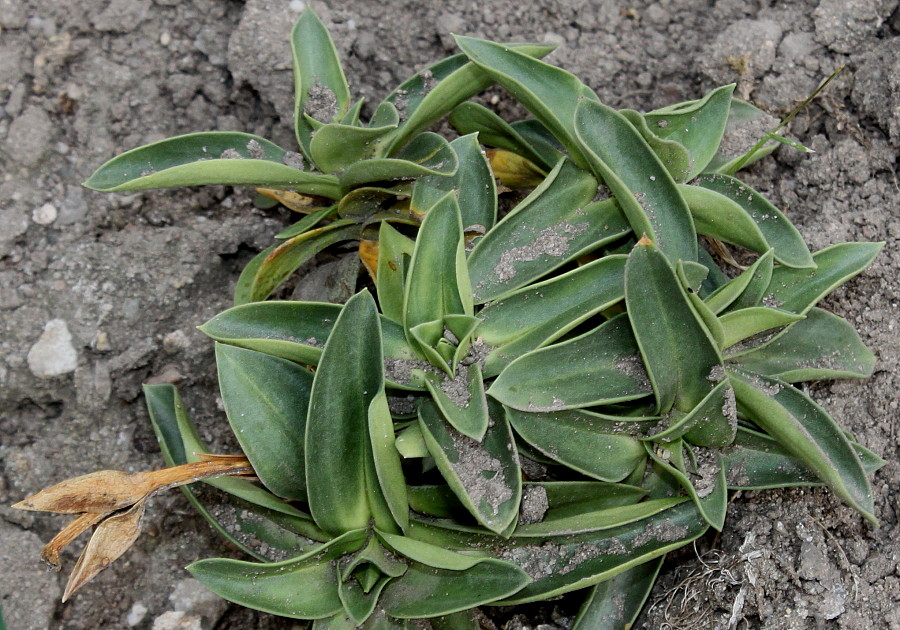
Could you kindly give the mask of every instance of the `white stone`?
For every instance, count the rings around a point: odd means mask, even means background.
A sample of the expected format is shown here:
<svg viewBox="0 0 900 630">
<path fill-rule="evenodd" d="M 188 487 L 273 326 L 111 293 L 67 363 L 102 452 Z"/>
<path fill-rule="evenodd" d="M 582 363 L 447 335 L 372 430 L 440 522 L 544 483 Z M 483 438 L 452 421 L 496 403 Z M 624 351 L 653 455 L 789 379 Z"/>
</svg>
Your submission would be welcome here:
<svg viewBox="0 0 900 630">
<path fill-rule="evenodd" d="M 186 614 L 184 611 L 169 611 L 156 618 L 153 623 L 152 630 L 203 630 L 201 617 Z"/>
<path fill-rule="evenodd" d="M 306 3 L 302 0 L 291 0 L 289 6 L 292 11 L 296 13 L 302 13 L 306 7 Z"/>
<path fill-rule="evenodd" d="M 133 605 L 126 618 L 126 623 L 131 627 L 136 626 L 142 622 L 148 611 L 147 607 L 140 602 L 135 602 Z"/>
<path fill-rule="evenodd" d="M 27 357 L 28 366 L 34 375 L 43 378 L 55 377 L 75 371 L 78 361 L 77 352 L 72 342 L 72 337 L 64 320 L 60 319 L 55 319 L 46 323 L 42 335 L 29 351 Z"/>
<path fill-rule="evenodd" d="M 169 596 L 169 600 L 174 610 L 184 612 L 188 615 L 200 617 L 204 619 L 204 627 L 213 627 L 225 611 L 228 604 L 223 599 L 209 590 L 200 582 L 193 578 L 186 578 L 179 581 Z"/>
<path fill-rule="evenodd" d="M 33 221 L 41 225 L 50 225 L 57 219 L 58 213 L 56 207 L 49 203 L 46 203 L 32 211 L 32 217 Z"/>
</svg>

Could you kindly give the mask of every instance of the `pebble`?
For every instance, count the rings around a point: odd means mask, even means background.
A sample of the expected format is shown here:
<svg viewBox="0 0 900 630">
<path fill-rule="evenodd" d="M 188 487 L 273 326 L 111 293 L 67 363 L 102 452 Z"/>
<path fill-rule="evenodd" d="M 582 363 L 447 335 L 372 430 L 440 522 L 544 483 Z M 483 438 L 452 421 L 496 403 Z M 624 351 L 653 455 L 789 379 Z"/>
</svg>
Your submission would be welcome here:
<svg viewBox="0 0 900 630">
<path fill-rule="evenodd" d="M 135 627 L 143 621 L 148 611 L 147 607 L 142 602 L 135 602 L 133 605 L 126 618 L 126 623 L 131 627 Z"/>
<path fill-rule="evenodd" d="M 156 618 L 153 623 L 152 630 L 204 630 L 201 617 L 193 615 L 189 615 L 182 611 L 169 611 Z"/>
<path fill-rule="evenodd" d="M 204 628 L 212 628 L 224 613 L 228 604 L 220 597 L 209 590 L 200 582 L 193 578 L 185 578 L 176 583 L 169 599 L 175 611 L 183 614 L 187 617 L 202 619 Z"/>
<path fill-rule="evenodd" d="M 32 221 L 41 225 L 50 225 L 57 219 L 58 213 L 56 207 L 50 203 L 46 203 L 32 211 Z"/>
<path fill-rule="evenodd" d="M 6 151 L 13 160 L 23 166 L 32 166 L 40 162 L 46 152 L 50 148 L 53 132 L 52 122 L 47 114 L 42 108 L 33 105 L 26 108 L 24 112 L 11 123 L 6 140 Z"/>
<path fill-rule="evenodd" d="M 306 3 L 302 0 L 290 0 L 289 7 L 293 12 L 298 13 L 302 13 L 306 7 Z"/>
<path fill-rule="evenodd" d="M 65 320 L 58 319 L 48 321 L 41 336 L 28 352 L 27 359 L 29 368 L 34 375 L 41 378 L 49 378 L 66 374 L 75 371 L 78 361 L 78 356 Z"/>
</svg>

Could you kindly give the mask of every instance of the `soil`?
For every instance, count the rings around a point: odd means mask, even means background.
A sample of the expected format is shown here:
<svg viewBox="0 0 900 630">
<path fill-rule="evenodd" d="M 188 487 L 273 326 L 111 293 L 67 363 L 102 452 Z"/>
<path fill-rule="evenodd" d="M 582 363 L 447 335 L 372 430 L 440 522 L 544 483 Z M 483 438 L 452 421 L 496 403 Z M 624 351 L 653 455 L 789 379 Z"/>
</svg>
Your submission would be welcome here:
<svg viewBox="0 0 900 630">
<path fill-rule="evenodd" d="M 0 0 L 0 426 L 0 600 L 9 630 L 132 628 L 296 628 L 298 623 L 224 605 L 190 580 L 182 567 L 199 557 L 230 553 L 177 491 L 157 497 L 148 505 L 145 532 L 134 548 L 65 605 L 58 602 L 66 574 L 48 573 L 38 560 L 41 547 L 66 519 L 15 511 L 7 506 L 54 481 L 100 469 L 149 470 L 162 463 L 139 392 L 142 382 L 176 382 L 205 439 L 222 449 L 228 448 L 210 344 L 195 327 L 228 305 L 238 271 L 290 218 L 285 211 L 257 211 L 247 191 L 223 187 L 127 194 L 98 194 L 78 185 L 101 163 L 124 150 L 180 133 L 215 129 L 251 132 L 293 149 L 289 31 L 301 0 L 106 0 L 75 5 L 51 0 Z M 639 628 L 900 629 L 900 467 L 897 456 L 900 270 L 900 186 L 897 175 L 900 123 L 900 17 L 896 0 L 715 1 L 675 0 L 616 2 L 586 0 L 429 2 L 344 0 L 312 3 L 334 37 L 354 93 L 373 104 L 413 71 L 453 51 L 452 32 L 505 40 L 537 40 L 561 44 L 551 59 L 582 78 L 611 106 L 645 110 L 700 96 L 717 85 L 736 80 L 739 94 L 780 118 L 838 66 L 846 67 L 823 96 L 794 119 L 789 132 L 816 153 L 803 154 L 783 146 L 743 176 L 789 215 L 814 249 L 851 239 L 888 242 L 872 267 L 826 300 L 825 307 L 849 319 L 879 358 L 874 376 L 866 382 L 836 381 L 811 385 L 811 394 L 871 449 L 889 462 L 873 479 L 878 529 L 818 488 L 744 493 L 731 503 L 725 532 L 675 554 L 667 562 Z M 485 611 L 505 628 L 566 628 L 578 602 L 572 597 L 539 606 Z M 498 88 L 483 97 L 502 113 L 519 111 Z M 83 540 L 63 552 L 63 565 L 71 569 Z"/>
</svg>

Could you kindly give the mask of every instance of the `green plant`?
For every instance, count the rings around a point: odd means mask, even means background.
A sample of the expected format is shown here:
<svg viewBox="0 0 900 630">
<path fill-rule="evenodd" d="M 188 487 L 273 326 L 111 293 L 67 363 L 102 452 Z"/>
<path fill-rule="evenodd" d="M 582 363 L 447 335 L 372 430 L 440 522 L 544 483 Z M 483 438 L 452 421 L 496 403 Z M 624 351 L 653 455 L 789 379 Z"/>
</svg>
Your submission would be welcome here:
<svg viewBox="0 0 900 630">
<path fill-rule="evenodd" d="M 871 375 L 875 360 L 848 322 L 815 306 L 819 299 L 869 265 L 882 245 L 846 242 L 811 254 L 797 231 L 779 210 L 728 172 L 765 154 L 760 145 L 742 155 L 719 145 L 726 128 L 759 113 L 722 86 L 702 99 L 647 113 L 612 110 L 572 75 L 506 46 L 460 36 L 459 46 L 482 75 L 508 89 L 536 118 L 508 124 L 480 106 L 461 104 L 450 117 L 456 127 L 511 155 L 514 172 L 541 182 L 499 222 L 484 222 L 484 235 L 465 234 L 469 215 L 494 216 L 496 196 L 474 161 L 451 178 L 419 177 L 407 190 L 423 218 L 414 239 L 381 221 L 373 270 L 377 300 L 365 289 L 344 305 L 279 301 L 239 304 L 200 327 L 215 342 L 220 387 L 228 420 L 261 485 L 232 476 L 207 479 L 232 506 L 230 511 L 190 486 L 186 494 L 214 527 L 257 560 L 202 559 L 188 569 L 210 589 L 237 603 L 288 617 L 314 620 L 313 629 L 416 627 L 410 620 L 427 618 L 434 629 L 475 629 L 474 606 L 533 602 L 591 586 L 576 628 L 626 627 L 640 611 L 666 553 L 724 525 L 729 490 L 824 484 L 874 524 L 874 505 L 867 477 L 885 463 L 845 432 L 793 382 Z M 146 387 L 149 411 L 168 466 L 211 460 L 172 386 Z M 759 254 L 749 267 L 730 279 L 698 241 L 698 235 Z M 247 469 L 235 462 L 224 475 L 247 475 Z M 452 147 L 459 154 L 475 140 L 469 135 Z M 472 194 L 476 180 L 492 194 Z"/>
<path fill-rule="evenodd" d="M 307 216 L 275 236 L 283 241 L 264 250 L 245 267 L 235 291 L 235 304 L 264 300 L 294 271 L 325 248 L 343 241 L 361 240 L 360 257 L 371 269 L 378 222 L 387 221 L 417 225 L 423 215 L 417 198 L 410 199 L 410 181 L 422 178 L 432 181 L 434 187 L 444 189 L 463 188 L 492 199 L 494 194 L 493 178 L 474 137 L 460 138 L 452 143 L 426 129 L 459 104 L 489 86 L 491 81 L 461 53 L 439 61 L 402 83 L 378 105 L 367 124 L 360 117 L 364 99 L 353 101 L 330 35 L 313 12 L 307 8 L 296 22 L 291 37 L 295 83 L 295 133 L 300 152 L 287 151 L 260 137 L 238 132 L 195 133 L 171 138 L 125 152 L 101 166 L 84 184 L 87 188 L 108 192 L 213 184 L 258 186 L 265 196 Z M 480 203 L 483 213 L 464 212 L 466 224 L 483 233 L 496 220 L 496 209 Z M 535 56 L 545 56 L 553 47 L 534 44 L 508 44 L 513 48 Z"/>
</svg>

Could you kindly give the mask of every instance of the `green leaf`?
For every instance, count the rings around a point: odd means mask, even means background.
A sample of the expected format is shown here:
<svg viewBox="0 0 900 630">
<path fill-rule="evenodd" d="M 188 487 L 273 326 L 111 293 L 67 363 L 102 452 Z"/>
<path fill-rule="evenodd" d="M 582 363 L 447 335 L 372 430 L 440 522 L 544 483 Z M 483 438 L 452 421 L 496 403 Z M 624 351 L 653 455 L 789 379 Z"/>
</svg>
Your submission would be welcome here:
<svg viewBox="0 0 900 630">
<path fill-rule="evenodd" d="M 331 205 L 314 211 L 308 214 L 298 221 L 276 234 L 275 238 L 282 239 L 288 239 L 299 235 L 311 229 L 323 220 L 331 217 L 337 211 L 337 206 Z M 274 246 L 264 251 L 269 252 L 275 247 Z"/>
<path fill-rule="evenodd" d="M 323 227 L 307 231 L 282 243 L 267 253 L 265 257 L 255 267 L 255 273 L 252 278 L 246 285 L 242 285 L 235 295 L 235 304 L 242 304 L 264 300 L 286 279 L 302 265 L 328 246 L 338 242 L 358 238 L 361 232 L 361 226 L 350 220 L 333 222 Z"/>
<path fill-rule="evenodd" d="M 694 463 L 684 463 L 682 451 L 683 445 L 680 439 L 668 444 L 655 444 L 645 443 L 647 452 L 666 474 L 674 478 L 694 502 L 701 514 L 708 524 L 718 531 L 722 530 L 725 520 L 728 500 L 726 474 L 721 454 L 714 450 L 701 448 Z"/>
<path fill-rule="evenodd" d="M 523 492 L 533 493 L 542 489 L 547 498 L 548 508 L 561 516 L 580 513 L 592 510 L 603 510 L 636 503 L 645 497 L 647 493 L 644 489 L 637 486 L 620 483 L 609 483 L 597 481 L 553 481 L 551 482 L 525 482 Z"/>
<path fill-rule="evenodd" d="M 334 173 L 354 163 L 377 156 L 377 141 L 396 129 L 397 124 L 374 127 L 360 127 L 337 123 L 329 123 L 316 130 L 311 139 L 309 146 L 311 158 L 319 170 L 328 173 Z"/>
<path fill-rule="evenodd" d="M 625 109 L 618 112 L 629 121 L 642 136 L 676 183 L 682 183 L 686 181 L 691 169 L 690 155 L 687 149 L 678 142 L 660 137 L 649 127 L 644 115 L 634 110 Z"/>
<path fill-rule="evenodd" d="M 680 181 L 689 181 L 705 170 L 717 152 L 723 136 L 731 107 L 732 95 L 735 85 L 731 84 L 715 89 L 699 100 L 677 106 L 651 112 L 644 115 L 647 125 L 658 137 L 677 142 L 688 150 L 690 168 Z"/>
<path fill-rule="evenodd" d="M 734 244 L 743 246 L 762 254 L 772 248 L 777 261 L 787 266 L 801 268 L 814 268 L 815 264 L 802 236 L 783 213 L 756 191 L 739 180 L 726 175 L 706 174 L 696 178 L 691 185 L 679 187 L 691 209 L 698 232 Z"/>
<path fill-rule="evenodd" d="M 521 475 L 514 441 L 508 424 L 499 406 L 491 405 L 490 415 L 493 425 L 489 426 L 481 443 L 462 434 L 451 427 L 432 403 L 425 403 L 419 407 L 419 419 L 425 441 L 442 475 L 464 505 L 481 524 L 496 533 L 503 532 L 517 517 L 521 493 Z"/>
<path fill-rule="evenodd" d="M 554 510 L 548 510 L 541 522 L 518 526 L 513 535 L 519 538 L 545 538 L 551 536 L 564 536 L 606 530 L 645 519 L 684 501 L 686 499 L 675 497 L 650 500 L 628 505 L 599 510 L 589 510 L 579 513 L 571 514 L 571 509 L 567 509 L 565 514 L 557 515 Z"/>
<path fill-rule="evenodd" d="M 380 488 L 393 519 L 403 531 L 408 524 L 409 516 L 408 512 L 407 487 L 400 459 L 400 454 L 397 449 L 393 423 L 387 399 L 382 385 L 379 392 L 372 400 L 369 407 L 369 432 L 374 466 Z"/>
<path fill-rule="evenodd" d="M 477 362 L 466 366 L 459 366 L 455 377 L 451 378 L 445 375 L 429 374 L 426 380 L 426 385 L 441 413 L 453 427 L 464 435 L 477 441 L 481 441 L 488 427 L 489 420 L 487 400 L 485 394 L 481 370 Z"/>
<path fill-rule="evenodd" d="M 627 319 L 623 314 L 584 334 L 564 342 L 533 351 L 518 358 L 505 368 L 490 387 L 488 394 L 506 405 L 523 411 L 538 412 L 577 408 L 627 401 L 645 397 L 651 393 L 651 387 Z"/>
<path fill-rule="evenodd" d="M 485 559 L 482 557 L 466 555 L 409 537 L 395 535 L 379 531 L 377 536 L 394 552 L 421 564 L 436 568 L 454 571 L 463 571 L 473 567 Z"/>
<path fill-rule="evenodd" d="M 466 271 L 462 228 L 457 201 L 452 193 L 448 193 L 432 207 L 422 224 L 411 261 L 404 301 L 404 327 L 408 331 L 419 325 L 441 320 L 448 314 L 473 314 L 469 281 Z M 409 332 L 407 337 L 412 345 L 416 343 Z M 443 330 L 439 330 L 436 336 L 443 336 Z"/>
<path fill-rule="evenodd" d="M 513 360 L 526 353 L 551 343 L 590 317 L 612 306 L 624 298 L 624 278 L 625 256 L 607 256 L 540 283 L 530 285 L 486 305 L 477 315 L 481 321 L 476 334 L 487 344 L 499 347 L 488 356 L 485 370 L 489 377 L 496 375 Z"/>
<path fill-rule="evenodd" d="M 481 630 L 480 624 L 476 618 L 476 611 L 471 609 L 466 611 L 462 611 L 448 615 L 429 619 L 433 630 Z"/>
<path fill-rule="evenodd" d="M 309 370 L 287 360 L 234 346 L 216 344 L 216 359 L 220 388 L 227 417 L 241 448 L 253 466 L 255 472 L 264 485 L 278 495 L 288 499 L 302 501 L 306 499 L 306 488 L 304 470 L 304 440 L 306 424 L 306 415 L 313 378 Z"/>
<path fill-rule="evenodd" d="M 764 489 L 797 486 L 816 486 L 823 485 L 815 474 L 799 459 L 791 455 L 781 447 L 777 441 L 763 434 L 740 427 L 733 447 L 723 455 L 728 472 L 729 489 Z M 871 475 L 885 464 L 883 460 L 861 445 L 851 441 L 867 475 Z"/>
<path fill-rule="evenodd" d="M 797 269 L 781 266 L 775 268 L 764 299 L 768 304 L 787 311 L 803 315 L 833 289 L 859 274 L 870 264 L 881 249 L 885 243 L 850 242 L 831 246 L 814 253 L 813 259 L 817 267 L 813 269 Z"/>
<path fill-rule="evenodd" d="M 489 87 L 492 82 L 491 78 L 463 55 L 454 55 L 443 60 L 418 73 L 397 87 L 385 100 L 393 103 L 401 114 L 402 124 L 390 139 L 390 143 L 386 148 L 388 154 L 403 146 L 409 139 L 429 127 L 460 104 Z M 542 57 L 553 50 L 553 46 L 542 44 L 509 43 L 508 47 L 535 57 Z"/>
<path fill-rule="evenodd" d="M 415 247 L 415 241 L 403 235 L 386 222 L 381 222 L 379 228 L 378 263 L 376 280 L 377 294 L 381 311 L 385 316 L 398 323 L 402 323 L 404 311 L 404 298 L 406 275 Z"/>
<path fill-rule="evenodd" d="M 724 330 L 725 336 L 721 348 L 726 349 L 731 347 L 737 343 L 764 331 L 786 326 L 804 318 L 802 316 L 766 307 L 750 307 L 726 313 L 719 318 Z"/>
<path fill-rule="evenodd" d="M 762 256 L 749 268 L 745 272 L 748 279 L 745 287 L 738 297 L 732 301 L 727 310 L 732 311 L 759 306 L 763 306 L 763 299 L 771 281 L 772 274 L 774 270 L 773 253 L 768 252 Z"/>
<path fill-rule="evenodd" d="M 560 162 L 541 184 L 477 242 L 468 258 L 468 262 L 475 302 L 480 303 L 496 299 L 545 275 L 578 256 L 628 234 L 630 230 L 615 201 L 610 199 L 592 203 L 597 191 L 597 181 L 589 174 L 565 160 Z"/>
<path fill-rule="evenodd" d="M 575 115 L 575 133 L 592 171 L 607 185 L 626 216 L 636 236 L 645 235 L 657 244 L 673 264 L 678 260 L 697 261 L 697 239 L 691 214 L 674 181 L 666 169 L 634 127 L 618 112 L 600 103 L 584 100 L 578 106 Z"/>
<path fill-rule="evenodd" d="M 324 348 L 313 382 L 306 428 L 306 473 L 310 510 L 318 525 L 334 535 L 367 526 L 371 516 L 366 469 L 371 452 L 368 436 L 369 406 L 383 386 L 383 371 L 380 340 L 381 329 L 374 301 L 368 292 L 361 292 L 348 301 L 337 320 Z"/>
<path fill-rule="evenodd" d="M 313 365 L 318 363 L 325 342 L 343 308 L 342 305 L 319 303 L 282 301 L 254 303 L 231 308 L 217 315 L 200 327 L 201 331 L 216 341 L 257 351 L 301 363 Z M 406 341 L 402 326 L 381 316 L 381 324 L 384 356 L 389 360 L 408 361 L 416 358 Z"/>
<path fill-rule="evenodd" d="M 413 562 L 405 575 L 389 583 L 382 596 L 381 603 L 387 613 L 394 617 L 411 619 L 444 615 L 469 609 L 479 605 L 490 603 L 516 593 L 530 581 L 524 571 L 509 563 L 493 559 L 482 560 L 467 570 L 457 571 L 436 568 Z"/>
<path fill-rule="evenodd" d="M 467 230 L 474 226 L 478 226 L 486 232 L 496 223 L 497 205 L 497 194 L 493 174 L 475 135 L 471 134 L 453 140 L 450 144 L 458 159 L 459 167 L 454 175 L 449 177 L 431 175 L 418 178 L 414 184 L 410 205 L 412 212 L 425 214 L 451 190 L 455 193 L 459 206 L 463 228 Z"/>
<path fill-rule="evenodd" d="M 593 585 L 613 577 L 629 569 L 659 557 L 690 542 L 703 534 L 708 527 L 693 502 L 685 502 L 643 520 L 599 533 L 584 534 L 507 549 L 500 553 L 500 558 L 521 565 L 534 581 L 516 594 L 501 601 L 505 605 L 514 605 L 547 599 L 568 592 Z"/>
<path fill-rule="evenodd" d="M 246 607 L 290 618 L 311 619 L 330 617 L 339 611 L 342 607 L 338 592 L 334 560 L 347 553 L 359 548 L 365 542 L 365 530 L 358 530 L 349 532 L 299 557 L 275 563 L 258 563 L 227 559 L 208 559 L 195 562 L 187 567 L 189 572 L 213 592 L 228 600 Z"/>
<path fill-rule="evenodd" d="M 294 190 L 319 196 L 338 198 L 340 193 L 335 177 L 302 171 L 282 163 L 290 155 L 275 144 L 253 135 L 236 132 L 207 132 L 177 136 L 125 152 L 102 165 L 83 185 L 93 190 L 111 192 L 212 184 L 247 185 Z"/>
<path fill-rule="evenodd" d="M 316 121 L 328 123 L 342 118 L 350 106 L 349 88 L 339 59 L 332 40 L 327 30 L 312 10 L 307 7 L 295 23 L 291 34 L 295 95 L 295 131 L 298 143 L 306 155 L 311 158 L 310 143 L 314 128 L 307 116 Z"/>
<path fill-rule="evenodd" d="M 672 407 L 685 412 L 691 411 L 714 387 L 709 379 L 713 370 L 721 366 L 722 360 L 716 345 L 703 324 L 698 319 L 674 271 L 661 251 L 651 244 L 639 244 L 630 253 L 625 272 L 625 292 L 628 315 L 640 353 L 656 397 L 658 412 L 668 412 Z"/>
<path fill-rule="evenodd" d="M 593 587 L 580 609 L 572 630 L 593 630 L 604 627 L 617 628 L 630 628 L 640 612 L 651 591 L 664 560 L 665 556 L 639 565 Z"/>
<path fill-rule="evenodd" d="M 553 460 L 581 473 L 605 482 L 620 482 L 646 457 L 638 439 L 622 433 L 621 422 L 617 422 L 609 417 L 585 411 L 573 410 L 548 413 L 536 413 L 506 408 L 507 418 L 517 434 L 534 447 Z"/>
<path fill-rule="evenodd" d="M 427 175 L 451 176 L 457 172 L 458 160 L 448 141 L 441 136 L 430 132 L 423 132 L 417 136 L 395 156 L 390 158 L 374 158 L 353 163 L 347 166 L 339 175 L 340 188 L 345 192 L 366 183 L 386 181 L 400 181 Z"/>
<path fill-rule="evenodd" d="M 836 378 L 865 378 L 871 376 L 875 363 L 875 356 L 863 343 L 853 326 L 841 318 L 818 308 L 813 308 L 807 312 L 806 318 L 792 325 L 776 336 L 768 343 L 731 359 L 738 365 L 753 372 L 788 382 L 795 382 Z"/>
<path fill-rule="evenodd" d="M 548 170 L 560 160 L 561 154 L 557 151 L 546 151 L 542 145 L 535 147 L 527 140 L 512 126 L 491 110 L 475 102 L 465 102 L 454 109 L 449 119 L 450 124 L 461 134 L 478 134 L 478 141 L 486 145 L 503 149 L 513 152 Z"/>
<path fill-rule="evenodd" d="M 594 92 L 573 75 L 564 70 L 535 59 L 501 44 L 469 37 L 455 36 L 456 43 L 465 54 L 495 81 L 508 91 L 558 138 L 567 149 L 572 160 L 583 167 L 588 163 L 582 153 L 582 148 L 576 140 L 573 126 L 576 105 L 583 99 L 596 99 Z"/>
<path fill-rule="evenodd" d="M 723 380 L 693 409 L 687 414 L 674 411 L 661 424 L 657 432 L 641 439 L 648 441 L 667 443 L 685 436 L 690 443 L 702 446 L 719 447 L 733 443 L 737 426 L 737 418 L 733 392 L 727 380 Z"/>
<path fill-rule="evenodd" d="M 719 314 L 741 298 L 752 284 L 767 287 L 771 276 L 773 255 L 771 251 L 764 254 L 748 268 L 739 275 L 721 285 L 709 295 L 704 300 L 708 308 L 715 314 Z M 757 304 L 758 299 L 753 299 L 757 294 L 756 290 L 750 288 L 748 299 L 741 299 L 742 308 L 752 307 Z"/>
<path fill-rule="evenodd" d="M 865 472 L 855 451 L 834 420 L 817 404 L 801 392 L 783 382 L 757 375 L 729 370 L 729 376 L 737 398 L 739 409 L 780 443 L 788 452 L 802 460 L 835 493 L 872 523 L 877 524 L 874 514 L 873 498 Z"/>
</svg>

